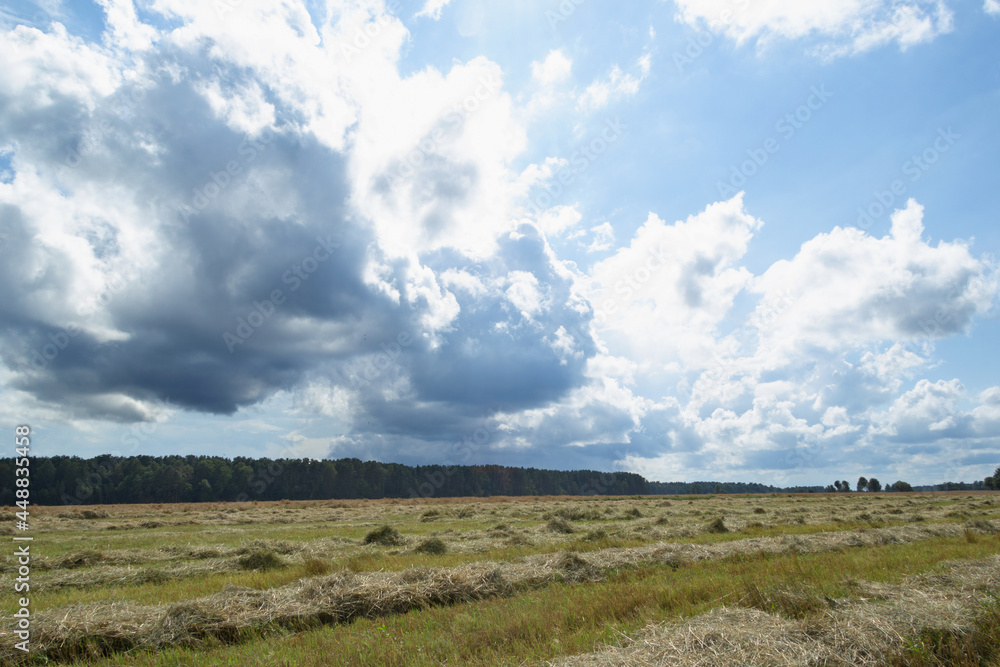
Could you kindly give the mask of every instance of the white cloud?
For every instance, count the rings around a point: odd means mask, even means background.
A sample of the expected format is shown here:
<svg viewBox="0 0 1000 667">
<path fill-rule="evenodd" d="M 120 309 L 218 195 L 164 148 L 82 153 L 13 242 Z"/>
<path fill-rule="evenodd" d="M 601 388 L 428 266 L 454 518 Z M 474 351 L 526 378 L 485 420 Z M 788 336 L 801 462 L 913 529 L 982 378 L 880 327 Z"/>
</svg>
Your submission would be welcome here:
<svg viewBox="0 0 1000 667">
<path fill-rule="evenodd" d="M 605 339 L 620 341 L 631 357 L 661 364 L 680 361 L 696 367 L 715 356 L 717 326 L 729 311 L 736 296 L 750 280 L 751 274 L 736 263 L 743 257 L 753 234 L 762 224 L 744 211 L 741 195 L 729 201 L 714 204 L 687 220 L 668 224 L 652 213 L 636 233 L 630 245 L 595 265 L 591 272 L 592 282 L 588 297 L 594 306 Z"/>
<path fill-rule="evenodd" d="M 594 80 L 578 98 L 577 103 L 580 109 L 586 111 L 596 111 L 621 98 L 634 96 L 639 90 L 640 86 L 649 74 L 651 67 L 651 57 L 648 53 L 636 60 L 636 73 L 625 73 L 616 64 L 612 69 L 606 80 Z"/>
<path fill-rule="evenodd" d="M 540 289 L 538 279 L 534 274 L 523 271 L 512 271 L 507 277 L 508 286 L 505 291 L 507 299 L 526 317 L 531 318 L 541 313 L 545 307 L 546 302 Z"/>
<path fill-rule="evenodd" d="M 421 10 L 414 15 L 414 18 L 423 17 L 428 17 L 436 21 L 440 19 L 443 10 L 452 0 L 427 0 Z"/>
<path fill-rule="evenodd" d="M 565 205 L 558 205 L 543 211 L 538 217 L 537 223 L 540 229 L 548 236 L 559 236 L 569 229 L 577 225 L 582 218 L 582 214 L 577 210 L 575 206 Z"/>
<path fill-rule="evenodd" d="M 536 61 L 531 64 L 532 77 L 539 85 L 549 86 L 563 82 L 570 76 L 572 67 L 572 60 L 564 54 L 562 50 L 555 49 L 549 52 L 544 61 L 540 62 Z"/>
<path fill-rule="evenodd" d="M 615 240 L 615 234 L 612 226 L 608 221 L 589 229 L 593 236 L 593 240 L 587 248 L 587 252 L 596 252 L 608 250 L 612 248 Z"/>
<path fill-rule="evenodd" d="M 805 243 L 793 259 L 778 261 L 753 283 L 753 290 L 763 296 L 755 314 L 761 337 L 761 355 L 768 366 L 785 365 L 787 358 L 810 354 L 817 348 L 833 351 L 856 349 L 881 341 L 930 341 L 967 330 L 973 316 L 991 310 L 997 291 L 997 274 L 972 256 L 967 245 L 960 241 L 931 244 L 923 240 L 923 208 L 911 199 L 905 209 L 894 212 L 890 234 L 878 239 L 855 228 L 836 228 Z"/>
<path fill-rule="evenodd" d="M 771 0 L 767 2 L 732 2 L 728 0 L 677 0 L 679 19 L 691 25 L 706 24 L 711 30 L 721 32 L 741 44 L 756 39 L 761 46 L 776 38 L 795 39 L 814 37 L 819 41 L 819 50 L 830 55 L 840 55 L 863 52 L 894 41 L 903 50 L 913 45 L 930 41 L 953 29 L 953 14 L 944 0 L 817 0 L 813 2 L 800 2 L 796 0 Z"/>
<path fill-rule="evenodd" d="M 1000 16 L 1000 0 L 985 0 L 984 5 L 984 11 L 988 14 L 995 16 Z"/>
</svg>

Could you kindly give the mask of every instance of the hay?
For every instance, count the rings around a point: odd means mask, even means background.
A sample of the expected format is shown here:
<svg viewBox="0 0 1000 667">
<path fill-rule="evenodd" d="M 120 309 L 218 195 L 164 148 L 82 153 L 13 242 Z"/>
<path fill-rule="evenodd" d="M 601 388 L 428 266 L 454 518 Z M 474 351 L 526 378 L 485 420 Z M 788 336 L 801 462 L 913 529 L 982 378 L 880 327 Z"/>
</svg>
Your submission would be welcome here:
<svg viewBox="0 0 1000 667">
<path fill-rule="evenodd" d="M 332 568 L 331 564 L 329 562 L 319 558 L 313 557 L 308 557 L 303 563 L 303 568 L 306 573 L 311 576 L 318 576 L 328 574 Z"/>
<path fill-rule="evenodd" d="M 245 570 L 264 571 L 285 567 L 286 563 L 273 551 L 269 549 L 256 549 L 237 559 L 237 563 L 240 568 Z"/>
<path fill-rule="evenodd" d="M 400 533 L 395 529 L 388 525 L 384 525 L 369 532 L 362 541 L 366 544 L 378 544 L 384 546 L 398 546 L 403 544 L 403 539 Z"/>
<path fill-rule="evenodd" d="M 564 534 L 570 534 L 575 532 L 575 530 L 568 521 L 561 517 L 554 517 L 548 521 L 546 526 L 549 531 Z"/>
<path fill-rule="evenodd" d="M 656 539 L 696 538 L 704 529 L 704 522 L 723 513 L 706 499 L 698 499 L 701 519 L 690 519 L 691 508 L 677 501 L 670 513 L 670 529 L 655 530 L 657 502 L 637 504 L 649 517 L 622 534 L 623 523 L 607 525 L 607 534 L 646 543 L 638 547 L 603 548 L 579 557 L 596 570 L 558 563 L 552 553 L 519 557 L 515 562 L 479 563 L 471 569 L 413 570 L 404 573 L 375 573 L 325 586 L 330 594 L 335 588 L 339 602 L 332 606 L 306 595 L 293 599 L 291 591 L 307 582 L 325 582 L 339 575 L 325 574 L 306 565 L 312 556 L 323 562 L 349 555 L 371 553 L 358 540 L 340 536 L 289 543 L 281 540 L 256 540 L 238 548 L 223 545 L 185 546 L 189 532 L 170 532 L 169 526 L 225 526 L 208 530 L 224 540 L 242 532 L 232 517 L 245 516 L 243 523 L 288 525 L 290 510 L 263 503 L 259 506 L 243 505 L 238 513 L 221 513 L 220 508 L 177 514 L 177 506 L 153 516 L 148 508 L 116 507 L 115 518 L 135 527 L 154 516 L 161 518 L 173 513 L 155 539 L 176 544 L 129 550 L 102 550 L 103 560 L 87 566 L 58 568 L 60 557 L 38 557 L 37 581 L 33 576 L 32 592 L 71 587 L 157 584 L 157 576 L 150 573 L 163 572 L 167 577 L 187 579 L 237 569 L 238 556 L 244 556 L 258 546 L 279 553 L 300 553 L 305 573 L 314 577 L 264 592 L 270 602 L 255 611 L 216 600 L 208 609 L 223 608 L 241 614 L 202 633 L 205 639 L 198 639 L 197 625 L 182 631 L 196 643 L 214 639 L 239 642 L 250 629 L 264 633 L 282 629 L 334 623 L 356 614 L 394 613 L 428 604 L 450 604 L 448 600 L 481 599 L 475 596 L 500 594 L 544 586 L 567 579 L 586 581 L 609 569 L 659 564 L 677 568 L 686 563 L 762 553 L 815 553 L 835 549 L 904 543 L 938 536 L 961 536 L 967 532 L 973 537 L 997 530 L 998 523 L 979 520 L 966 525 L 940 523 L 946 511 L 955 507 L 938 507 L 930 499 L 918 508 L 929 520 L 923 523 L 808 535 L 739 539 L 714 544 L 652 543 Z M 43 638 L 32 646 L 42 656 L 72 655 L 100 655 L 133 647 L 155 648 L 156 640 L 151 633 L 167 606 L 90 605 L 50 610 L 36 616 Z M 567 546 L 563 532 L 548 530 L 546 522 L 537 528 L 512 528 L 509 523 L 496 524 L 493 529 L 465 529 L 463 535 L 444 525 L 451 547 L 464 553 L 481 553 L 506 547 L 532 546 L 548 552 L 554 545 Z M 351 526 L 377 525 L 392 516 L 417 523 L 412 506 L 356 502 L 343 511 L 322 503 L 307 518 L 322 523 L 331 519 L 349 521 Z M 531 522 L 534 526 L 551 507 L 550 501 L 521 501 L 481 526 L 508 521 L 518 526 Z M 755 498 L 741 510 L 727 506 L 725 516 L 749 516 L 753 507 L 762 503 L 775 518 L 769 524 L 780 524 L 797 515 L 779 507 L 772 512 L 769 501 Z M 615 520 L 631 506 L 620 501 L 588 501 L 583 511 Z M 803 502 L 800 515 L 816 523 L 829 522 L 830 504 L 781 499 L 786 508 L 790 502 Z M 39 526 L 47 520 L 56 531 L 80 531 L 80 523 L 58 518 L 55 511 L 40 510 Z M 882 513 L 892 505 L 880 502 L 879 497 L 865 498 L 870 510 Z M 581 534 L 599 539 L 601 529 Z M 0 631 L 10 631 L 9 622 L 0 620 Z M 10 563 L 0 563 L 0 571 L 11 572 Z M 98 622 L 86 616 L 99 616 L 110 620 Z M 482 516 L 492 512 L 476 506 Z M 206 597 L 188 602 L 202 604 Z M 0 664 L 6 657 L 0 647 Z M 427 587 L 442 586 L 436 593 Z M 861 506 L 853 505 L 852 517 Z"/>
<path fill-rule="evenodd" d="M 447 551 L 447 546 L 445 542 L 439 538 L 430 538 L 420 543 L 414 550 L 415 552 L 432 555 L 444 555 Z"/>
<path fill-rule="evenodd" d="M 726 533 L 730 532 L 724 521 L 720 516 L 706 526 L 706 532 L 711 533 L 715 533 L 719 534 Z"/>
<path fill-rule="evenodd" d="M 57 568 L 69 569 L 92 566 L 103 561 L 106 558 L 102 552 L 90 550 L 68 554 L 58 561 Z"/>
<path fill-rule="evenodd" d="M 824 602 L 806 593 L 774 591 L 749 594 L 744 599 L 744 606 L 719 608 L 685 621 L 649 626 L 634 637 L 624 637 L 619 645 L 551 662 L 552 667 L 643 667 L 657 665 L 685 667 L 727 665 L 801 666 L 806 665 L 856 665 L 865 667 L 892 664 L 909 664 L 906 657 L 919 639 L 957 639 L 956 645 L 975 632 L 984 613 L 983 603 L 1000 584 L 1000 557 L 953 563 L 947 575 L 923 575 L 910 578 L 904 585 L 860 584 L 858 598 Z M 774 608 L 770 612 L 757 608 L 761 605 Z"/>
</svg>

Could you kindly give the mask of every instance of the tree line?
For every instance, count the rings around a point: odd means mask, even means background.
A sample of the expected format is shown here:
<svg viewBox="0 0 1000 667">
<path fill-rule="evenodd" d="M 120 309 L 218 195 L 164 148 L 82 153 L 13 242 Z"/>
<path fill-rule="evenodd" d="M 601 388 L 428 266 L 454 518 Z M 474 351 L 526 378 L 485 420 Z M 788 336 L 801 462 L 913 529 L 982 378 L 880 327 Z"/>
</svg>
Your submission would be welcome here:
<svg viewBox="0 0 1000 667">
<path fill-rule="evenodd" d="M 855 487 L 856 492 L 881 492 L 946 491 L 981 490 L 987 490 L 1000 489 L 1000 468 L 997 468 L 993 476 L 989 476 L 982 480 L 969 483 L 961 482 L 949 482 L 933 485 L 913 486 L 907 482 L 900 480 L 884 487 L 878 479 L 873 477 L 869 479 L 863 476 L 859 477 Z M 826 486 L 823 490 L 827 492 L 851 492 L 851 484 L 846 480 L 837 480 L 831 485 Z"/>
<path fill-rule="evenodd" d="M 155 503 L 192 502 L 355 499 L 513 495 L 636 495 L 649 493 L 649 483 L 638 474 L 624 472 L 558 471 L 488 465 L 458 466 L 410 466 L 349 458 L 336 460 L 226 458 L 211 456 L 142 456 L 120 457 L 104 455 L 89 459 L 63 456 L 30 458 L 31 502 L 38 505 Z M 14 505 L 13 459 L 0 459 L 0 505 Z"/>
<path fill-rule="evenodd" d="M 226 458 L 214 456 L 141 456 L 119 457 L 104 455 L 86 460 L 75 456 L 29 457 L 31 503 L 41 505 L 157 503 L 192 502 L 359 499 L 431 497 L 554 495 L 649 495 L 798 493 L 852 490 L 847 480 L 827 487 L 807 486 L 781 488 L 757 483 L 700 481 L 696 482 L 654 482 L 630 472 L 560 471 L 494 465 L 414 466 L 346 458 L 337 460 Z M 14 459 L 0 457 L 0 505 L 11 506 L 15 503 Z M 950 490 L 991 488 L 1000 477 L 1000 467 L 994 476 L 973 484 L 951 483 L 916 490 Z M 878 479 L 859 478 L 857 490 L 883 491 Z M 909 484 L 898 482 L 884 489 L 896 491 L 914 490 Z"/>
</svg>

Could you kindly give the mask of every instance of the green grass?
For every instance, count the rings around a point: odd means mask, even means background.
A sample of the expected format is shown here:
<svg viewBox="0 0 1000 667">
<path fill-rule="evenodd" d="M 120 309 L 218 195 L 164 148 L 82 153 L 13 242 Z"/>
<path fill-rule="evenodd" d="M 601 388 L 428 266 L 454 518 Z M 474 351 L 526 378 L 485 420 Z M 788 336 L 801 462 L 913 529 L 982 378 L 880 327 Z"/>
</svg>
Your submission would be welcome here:
<svg viewBox="0 0 1000 667">
<path fill-rule="evenodd" d="M 962 537 L 932 539 L 915 543 L 800 555 L 789 554 L 740 556 L 717 562 L 683 564 L 675 570 L 665 566 L 649 567 L 612 572 L 606 582 L 557 585 L 505 599 L 495 599 L 450 607 L 433 608 L 397 616 L 326 627 L 287 636 L 273 636 L 234 646 L 215 645 L 202 650 L 174 649 L 129 655 L 129 664 L 144 667 L 175 665 L 281 665 L 436 666 L 441 664 L 478 666 L 536 664 L 559 656 L 590 651 L 604 643 L 614 643 L 621 632 L 634 632 L 650 622 L 675 619 L 701 613 L 722 604 L 735 605 L 752 592 L 807 591 L 814 596 L 849 597 L 854 594 L 853 580 L 899 583 L 906 575 L 932 570 L 946 560 L 985 557 L 1000 553 L 1000 535 L 982 535 L 973 543 Z M 106 666 L 121 663 L 115 658 L 83 664 Z"/>
</svg>

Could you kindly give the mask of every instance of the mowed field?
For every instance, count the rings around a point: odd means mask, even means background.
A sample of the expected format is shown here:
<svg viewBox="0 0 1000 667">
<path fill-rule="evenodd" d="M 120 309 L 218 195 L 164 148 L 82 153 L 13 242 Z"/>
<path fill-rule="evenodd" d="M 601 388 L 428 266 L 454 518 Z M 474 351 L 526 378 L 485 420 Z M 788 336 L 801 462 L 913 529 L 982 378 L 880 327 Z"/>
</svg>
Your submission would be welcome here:
<svg viewBox="0 0 1000 667">
<path fill-rule="evenodd" d="M 16 562 L 10 555 L 3 560 L 5 587 L 0 664 L 177 665 L 605 665 L 844 664 L 877 665 L 1000 664 L 994 652 L 1000 637 L 1000 498 L 990 493 L 809 494 L 756 496 L 435 499 L 62 507 L 32 507 L 31 654 L 13 650 Z"/>
</svg>

